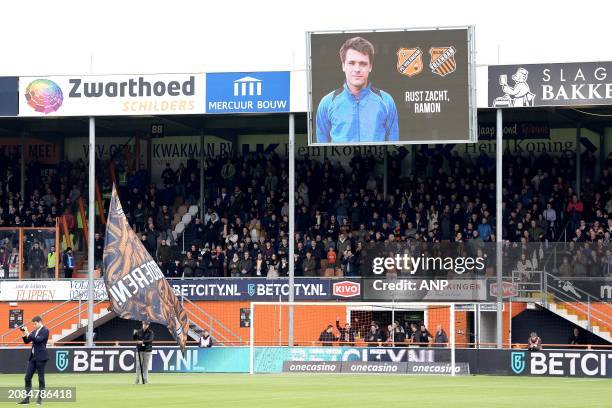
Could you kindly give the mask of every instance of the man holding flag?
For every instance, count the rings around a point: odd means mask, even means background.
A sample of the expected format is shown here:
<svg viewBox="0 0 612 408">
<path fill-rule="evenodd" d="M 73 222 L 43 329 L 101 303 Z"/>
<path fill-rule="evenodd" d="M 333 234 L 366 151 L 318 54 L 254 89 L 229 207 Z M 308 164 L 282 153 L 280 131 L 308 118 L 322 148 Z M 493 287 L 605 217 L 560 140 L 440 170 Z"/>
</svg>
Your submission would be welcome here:
<svg viewBox="0 0 612 408">
<path fill-rule="evenodd" d="M 184 353 L 189 329 L 189 322 L 186 313 L 156 262 L 144 247 L 138 237 L 130 227 L 124 213 L 115 187 L 113 186 L 107 225 L 103 258 L 104 279 L 112 309 L 120 318 L 143 321 L 143 330 L 135 334 L 135 338 L 139 344 L 137 357 L 144 357 L 140 364 L 143 369 L 141 377 L 144 384 L 148 381 L 144 373 L 148 367 L 148 362 L 144 359 L 149 359 L 153 334 L 148 327 L 149 322 L 159 323 L 166 326 Z"/>
<path fill-rule="evenodd" d="M 152 346 L 154 338 L 154 331 L 149 327 L 150 325 L 148 321 L 143 321 L 141 330 L 134 329 L 133 337 L 137 342 L 137 357 L 135 361 L 136 371 L 135 384 L 139 384 L 141 380 L 143 384 L 148 384 L 148 377 L 149 363 L 151 359 L 152 350 Z"/>
</svg>

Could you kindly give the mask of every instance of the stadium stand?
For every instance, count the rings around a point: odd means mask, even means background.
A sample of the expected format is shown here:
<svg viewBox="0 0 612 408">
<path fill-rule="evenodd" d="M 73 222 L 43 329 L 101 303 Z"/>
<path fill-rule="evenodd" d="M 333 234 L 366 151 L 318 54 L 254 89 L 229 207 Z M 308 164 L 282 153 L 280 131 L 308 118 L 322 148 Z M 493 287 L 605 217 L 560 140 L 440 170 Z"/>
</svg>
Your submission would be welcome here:
<svg viewBox="0 0 612 408">
<path fill-rule="evenodd" d="M 382 162 L 369 155 L 354 154 L 347 167 L 326 159 L 321 162 L 306 158 L 296 161 L 296 276 L 359 276 L 362 249 L 371 243 L 388 241 L 457 242 L 494 242 L 495 236 L 494 161 L 484 153 L 476 157 L 453 155 L 444 156 L 436 150 L 418 149 L 414 166 L 419 172 L 402 172 L 402 155 L 397 152 L 389 156 L 387 196 L 383 196 Z M 209 157 L 205 162 L 205 216 L 200 220 L 198 208 L 200 186 L 198 162 L 194 160 L 176 165 L 166 164 L 158 184 L 151 183 L 151 174 L 143 165 L 130 171 L 120 156 L 100 165 L 114 168 L 99 179 L 104 197 L 108 197 L 112 175 L 116 174 L 125 212 L 148 250 L 158 260 L 166 276 L 283 276 L 287 274 L 288 186 L 288 163 L 277 155 L 250 154 L 244 157 Z M 562 264 L 560 274 L 578 273 L 587 276 L 594 267 L 598 276 L 609 276 L 612 256 L 607 248 L 612 227 L 608 214 L 612 209 L 611 157 L 603 164 L 601 174 L 595 173 L 585 152 L 581 196 L 575 193 L 575 164 L 573 155 L 513 155 L 505 153 L 503 240 L 524 245 L 539 242 L 572 241 L 589 250 L 567 250 L 573 261 Z M 88 193 L 85 183 L 86 166 L 83 161 L 63 162 L 52 168 L 33 162 L 27 165 L 26 195 L 31 198 L 27 204 L 19 196 L 19 175 L 17 159 L 6 155 L 0 162 L 0 227 L 53 227 L 57 216 L 63 215 L 74 242 L 77 259 L 84 246 L 83 224 L 78 201 Z M 516 260 L 517 269 L 535 269 L 531 255 Z M 4 241 L 4 253 L 11 254 L 11 243 Z M 24 254 L 25 265 L 29 263 L 30 243 Z M 44 246 L 46 256 L 50 245 Z"/>
</svg>

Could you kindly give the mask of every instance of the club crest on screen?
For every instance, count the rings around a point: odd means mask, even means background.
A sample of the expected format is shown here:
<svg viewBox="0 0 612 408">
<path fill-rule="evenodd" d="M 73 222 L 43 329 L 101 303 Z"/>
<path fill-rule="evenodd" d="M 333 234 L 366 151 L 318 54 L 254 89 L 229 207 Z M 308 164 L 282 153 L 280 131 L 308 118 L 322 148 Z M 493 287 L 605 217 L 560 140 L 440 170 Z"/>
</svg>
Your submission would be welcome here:
<svg viewBox="0 0 612 408">
<path fill-rule="evenodd" d="M 429 51 L 431 59 L 429 66 L 433 73 L 439 75 L 443 77 L 450 74 L 456 70 L 456 62 L 454 56 L 457 50 L 452 45 L 447 47 L 431 47 Z"/>
<path fill-rule="evenodd" d="M 422 56 L 422 51 L 419 46 L 415 48 L 401 48 L 397 50 L 397 69 L 400 74 L 410 77 L 414 76 L 422 72 L 423 67 Z"/>
</svg>

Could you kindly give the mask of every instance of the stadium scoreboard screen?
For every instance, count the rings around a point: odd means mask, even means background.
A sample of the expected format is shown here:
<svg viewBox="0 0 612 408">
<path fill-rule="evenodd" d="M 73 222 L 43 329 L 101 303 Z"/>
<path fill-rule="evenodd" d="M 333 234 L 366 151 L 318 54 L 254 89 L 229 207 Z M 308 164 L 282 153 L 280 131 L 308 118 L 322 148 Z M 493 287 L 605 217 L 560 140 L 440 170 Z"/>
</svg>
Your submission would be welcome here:
<svg viewBox="0 0 612 408">
<path fill-rule="evenodd" d="M 419 144 L 442 143 L 473 143 L 477 140 L 473 27 L 373 31 L 307 32 L 308 53 L 309 125 L 309 145 Z"/>
</svg>

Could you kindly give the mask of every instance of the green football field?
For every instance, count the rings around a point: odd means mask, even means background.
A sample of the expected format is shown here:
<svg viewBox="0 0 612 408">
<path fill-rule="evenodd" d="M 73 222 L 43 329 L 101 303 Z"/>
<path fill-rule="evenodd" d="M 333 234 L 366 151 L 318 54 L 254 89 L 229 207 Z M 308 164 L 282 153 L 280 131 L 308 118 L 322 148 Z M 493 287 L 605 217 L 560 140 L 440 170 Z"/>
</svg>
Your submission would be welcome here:
<svg viewBox="0 0 612 408">
<path fill-rule="evenodd" d="M 145 408 L 162 407 L 263 407 L 267 408 L 280 407 L 369 407 L 405 407 L 470 408 L 535 407 L 539 408 L 612 407 L 612 380 L 596 379 L 472 376 L 461 377 L 431 376 L 394 376 L 314 374 L 310 375 L 294 374 L 275 375 L 263 374 L 252 376 L 245 374 L 151 374 L 149 385 L 134 385 L 132 374 L 57 374 L 47 376 L 47 387 L 76 386 L 77 403 L 46 403 L 52 407 L 141 407 Z M 22 386 L 23 375 L 0 375 L 0 387 Z M 0 406 L 16 406 L 14 401 Z M 34 386 L 38 386 L 35 377 Z"/>
</svg>

